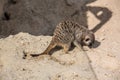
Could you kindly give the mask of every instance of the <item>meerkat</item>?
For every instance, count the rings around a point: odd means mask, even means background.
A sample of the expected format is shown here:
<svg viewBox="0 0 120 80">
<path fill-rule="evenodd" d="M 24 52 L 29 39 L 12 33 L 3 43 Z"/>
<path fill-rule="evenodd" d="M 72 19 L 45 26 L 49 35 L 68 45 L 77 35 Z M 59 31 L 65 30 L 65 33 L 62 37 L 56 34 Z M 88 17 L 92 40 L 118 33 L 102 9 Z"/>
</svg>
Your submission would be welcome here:
<svg viewBox="0 0 120 80">
<path fill-rule="evenodd" d="M 81 50 L 83 50 L 83 46 L 85 45 L 89 47 L 92 46 L 93 42 L 94 44 L 95 38 L 95 37 L 92 31 L 88 30 L 87 28 L 83 26 L 78 24 L 78 23 L 71 21 L 62 21 L 64 22 L 60 22 L 57 26 L 55 30 L 51 41 L 49 45 L 43 53 L 39 54 L 31 54 L 32 57 L 33 55 L 33 57 L 45 54 L 49 54 L 50 56 L 50 51 L 57 46 L 61 46 L 66 54 L 67 53 L 68 53 L 70 46 L 71 48 L 71 43 L 72 43 Z"/>
</svg>

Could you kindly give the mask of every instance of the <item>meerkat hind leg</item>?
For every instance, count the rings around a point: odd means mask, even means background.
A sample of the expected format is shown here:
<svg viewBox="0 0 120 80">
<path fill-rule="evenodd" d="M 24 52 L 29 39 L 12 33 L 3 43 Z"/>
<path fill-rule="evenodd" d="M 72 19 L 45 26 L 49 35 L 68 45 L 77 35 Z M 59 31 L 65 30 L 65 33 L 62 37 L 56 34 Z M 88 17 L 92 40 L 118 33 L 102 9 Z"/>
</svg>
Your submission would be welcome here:
<svg viewBox="0 0 120 80">
<path fill-rule="evenodd" d="M 69 49 L 71 45 L 70 43 L 68 44 L 63 44 L 62 46 L 65 53 L 68 53 Z"/>
<path fill-rule="evenodd" d="M 49 54 L 52 49 L 55 48 L 56 44 L 53 42 L 51 42 L 47 48 L 42 54 L 41 52 L 41 56 L 43 54 L 48 54 L 51 55 Z"/>
</svg>

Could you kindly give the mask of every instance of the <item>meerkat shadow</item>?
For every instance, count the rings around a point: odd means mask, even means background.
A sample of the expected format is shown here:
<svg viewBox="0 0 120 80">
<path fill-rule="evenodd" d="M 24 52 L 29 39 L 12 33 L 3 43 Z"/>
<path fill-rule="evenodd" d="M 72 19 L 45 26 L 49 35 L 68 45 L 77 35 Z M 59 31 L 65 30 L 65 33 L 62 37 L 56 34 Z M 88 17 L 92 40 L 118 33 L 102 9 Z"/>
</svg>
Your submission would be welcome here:
<svg viewBox="0 0 120 80">
<path fill-rule="evenodd" d="M 108 8 L 104 7 L 94 7 L 88 6 L 87 8 L 89 9 L 87 10 L 94 14 L 95 17 L 99 20 L 100 20 L 100 24 L 99 22 L 92 30 L 94 33 L 98 31 L 96 30 L 99 30 L 105 23 L 109 21 L 112 16 L 112 10 L 111 12 Z"/>
<path fill-rule="evenodd" d="M 71 47 L 70 47 L 69 51 L 72 51 L 76 46 L 75 47 L 74 43 L 71 43 Z"/>
<path fill-rule="evenodd" d="M 62 49 L 62 47 L 58 46 L 57 46 L 51 50 L 49 54 L 50 55 L 55 54 L 53 53 Z"/>
<path fill-rule="evenodd" d="M 90 11 L 99 21 L 100 19 L 100 23 L 99 23 L 94 27 L 92 27 L 94 28 L 90 30 L 94 32 L 93 33 L 97 32 L 101 27 L 103 27 L 104 24 L 109 21 L 112 16 L 112 11 L 105 7 L 99 7 L 95 6 L 91 7 L 92 6 L 87 6 L 88 11 Z M 101 43 L 98 41 L 96 39 L 92 47 L 93 48 L 98 48 L 96 47 L 100 46 Z"/>
<path fill-rule="evenodd" d="M 100 42 L 96 40 L 95 39 L 94 45 L 93 43 L 92 48 L 98 48 L 96 47 L 100 46 L 101 42 Z"/>
</svg>

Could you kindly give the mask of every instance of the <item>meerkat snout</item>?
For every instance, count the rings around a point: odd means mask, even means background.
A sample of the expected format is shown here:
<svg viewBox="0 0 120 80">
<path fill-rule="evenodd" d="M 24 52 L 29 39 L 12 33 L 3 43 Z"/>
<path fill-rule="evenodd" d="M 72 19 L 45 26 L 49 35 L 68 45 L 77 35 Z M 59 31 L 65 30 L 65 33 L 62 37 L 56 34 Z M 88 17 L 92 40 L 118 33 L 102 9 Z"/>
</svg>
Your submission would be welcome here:
<svg viewBox="0 0 120 80">
<path fill-rule="evenodd" d="M 94 34 L 91 32 L 88 34 L 86 34 L 83 40 L 83 44 L 89 47 L 90 48 L 92 48 L 93 43 L 94 45 L 95 38 Z"/>
</svg>

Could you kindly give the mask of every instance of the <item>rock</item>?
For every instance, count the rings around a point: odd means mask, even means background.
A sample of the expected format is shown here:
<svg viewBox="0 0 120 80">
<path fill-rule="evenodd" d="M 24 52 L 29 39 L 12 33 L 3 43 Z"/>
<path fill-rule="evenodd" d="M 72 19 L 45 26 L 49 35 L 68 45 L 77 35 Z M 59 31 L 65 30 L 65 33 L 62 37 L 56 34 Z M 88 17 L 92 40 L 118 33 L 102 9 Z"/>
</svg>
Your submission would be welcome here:
<svg viewBox="0 0 120 80">
<path fill-rule="evenodd" d="M 67 20 L 70 19 L 76 21 L 81 24 L 85 26 L 87 26 L 87 21 L 86 8 L 86 4 L 90 3 L 96 0 L 90 0 L 92 1 L 87 0 L 83 1 L 84 0 L 74 0 L 76 1 L 68 0 L 62 0 L 58 1 L 54 0 L 35 0 L 37 1 L 31 0 L 6 0 L 5 3 L 6 4 L 1 5 L 2 14 L 1 17 L 5 17 L 0 22 L 1 27 L 0 25 L 1 32 L 0 33 L 1 35 L 5 35 L 7 36 L 11 34 L 17 34 L 19 32 L 27 32 L 34 35 L 52 35 L 54 29 L 59 22 L 63 20 Z"/>
</svg>

